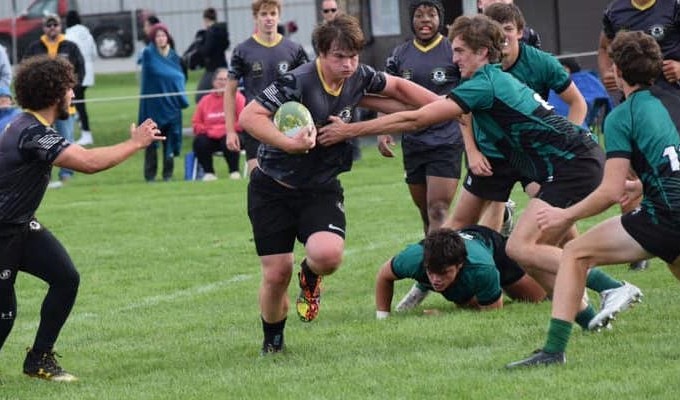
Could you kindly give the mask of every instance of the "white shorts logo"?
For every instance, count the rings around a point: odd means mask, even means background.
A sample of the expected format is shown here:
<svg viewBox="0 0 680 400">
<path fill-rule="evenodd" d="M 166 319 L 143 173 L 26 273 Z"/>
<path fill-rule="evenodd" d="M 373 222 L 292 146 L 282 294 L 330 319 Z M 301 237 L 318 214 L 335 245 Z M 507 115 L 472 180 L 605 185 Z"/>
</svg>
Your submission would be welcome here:
<svg viewBox="0 0 680 400">
<path fill-rule="evenodd" d="M 11 270 L 7 269 L 3 269 L 5 270 L 0 271 L 0 280 L 7 280 L 11 278 Z"/>
</svg>

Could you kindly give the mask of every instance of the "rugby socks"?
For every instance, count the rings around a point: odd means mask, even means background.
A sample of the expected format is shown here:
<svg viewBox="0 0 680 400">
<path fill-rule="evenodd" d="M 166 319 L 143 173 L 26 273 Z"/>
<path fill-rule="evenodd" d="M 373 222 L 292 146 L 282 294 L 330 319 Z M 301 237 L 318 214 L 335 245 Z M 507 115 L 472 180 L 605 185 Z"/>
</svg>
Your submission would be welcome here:
<svg viewBox="0 0 680 400">
<path fill-rule="evenodd" d="M 599 268 L 596 267 L 589 269 L 586 280 L 586 287 L 599 293 L 605 290 L 617 288 L 623 286 L 623 283 L 613 278 L 607 274 Z"/>
<path fill-rule="evenodd" d="M 547 340 L 545 345 L 543 351 L 547 353 L 561 353 L 565 351 L 572 329 L 572 324 L 566 321 L 554 318 L 551 318 L 549 327 Z"/>
<path fill-rule="evenodd" d="M 286 322 L 286 317 L 284 319 L 278 322 L 273 323 L 269 323 L 262 319 L 262 323 L 264 335 L 263 349 L 271 348 L 276 351 L 282 350 L 284 342 L 284 330 Z"/>
<path fill-rule="evenodd" d="M 309 288 L 310 292 L 314 293 L 317 283 L 319 276 L 313 272 L 307 263 L 305 258 L 301 263 L 301 271 L 304 275 L 307 286 Z"/>
<path fill-rule="evenodd" d="M 587 307 L 576 314 L 575 321 L 583 330 L 588 330 L 588 324 L 591 320 L 596 314 L 594 307 L 589 303 Z"/>
</svg>

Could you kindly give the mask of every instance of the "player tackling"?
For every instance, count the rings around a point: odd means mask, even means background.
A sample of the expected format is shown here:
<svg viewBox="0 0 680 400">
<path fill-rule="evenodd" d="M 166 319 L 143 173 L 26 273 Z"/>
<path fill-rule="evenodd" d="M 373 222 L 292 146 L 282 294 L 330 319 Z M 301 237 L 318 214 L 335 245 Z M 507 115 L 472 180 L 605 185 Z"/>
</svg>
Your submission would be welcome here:
<svg viewBox="0 0 680 400">
<path fill-rule="evenodd" d="M 352 145 L 345 140 L 331 146 L 316 146 L 316 128 L 305 127 L 292 137 L 284 135 L 272 122 L 272 116 L 282 104 L 291 101 L 300 102 L 308 108 L 316 125 L 324 125 L 332 115 L 348 123 L 357 104 L 378 107 L 391 99 L 416 106 L 426 104 L 436 99 L 436 95 L 404 79 L 389 76 L 359 62 L 358 55 L 364 45 L 364 36 L 356 19 L 346 15 L 341 15 L 316 27 L 312 37 L 319 55 L 314 61 L 303 65 L 286 74 L 270 85 L 243 110 L 239 120 L 240 125 L 262 143 L 258 152 L 258 167 L 253 171 L 248 189 L 248 212 L 253 231 L 256 248 L 261 263 L 262 281 L 259 291 L 259 300 L 264 337 L 261 354 L 277 353 L 284 349 L 284 333 L 289 303 L 287 291 L 292 275 L 294 259 L 293 250 L 296 239 L 305 245 L 305 254 L 298 277 L 301 290 L 296 302 L 297 312 L 302 321 L 311 321 L 318 317 L 322 277 L 331 274 L 339 268 L 343 256 L 346 221 L 343 203 L 343 189 L 338 178 L 339 173 L 350 170 L 352 163 Z M 363 100 L 365 93 L 385 96 L 387 100 Z"/>
</svg>

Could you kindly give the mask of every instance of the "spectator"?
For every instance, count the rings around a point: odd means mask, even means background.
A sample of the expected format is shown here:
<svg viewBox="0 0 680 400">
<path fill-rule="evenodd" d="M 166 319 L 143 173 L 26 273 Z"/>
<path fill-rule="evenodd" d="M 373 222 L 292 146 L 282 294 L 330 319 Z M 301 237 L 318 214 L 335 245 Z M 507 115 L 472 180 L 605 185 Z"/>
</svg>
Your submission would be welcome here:
<svg viewBox="0 0 680 400">
<path fill-rule="evenodd" d="M 140 123 L 148 118 L 153 119 L 157 123 L 162 135 L 167 139 L 163 142 L 162 165 L 162 177 L 166 182 L 172 178 L 174 167 L 174 157 L 180 154 L 182 139 L 182 109 L 188 107 L 187 99 L 185 94 L 185 77 L 183 73 L 179 57 L 170 45 L 171 37 L 167 27 L 162 22 L 151 27 L 149 34 L 151 41 L 144 49 L 140 57 L 141 70 L 141 96 L 139 114 Z M 145 150 L 144 175 L 147 182 L 155 181 L 158 166 L 157 143 L 153 143 Z"/>
<path fill-rule="evenodd" d="M 149 34 L 151 30 L 151 27 L 162 22 L 160 20 L 156 15 L 149 15 L 144 19 L 143 24 L 144 40 L 145 46 L 154 41 L 150 38 Z"/>
<path fill-rule="evenodd" d="M 228 165 L 231 179 L 240 179 L 239 162 L 240 151 L 231 151 L 226 148 L 226 133 L 224 115 L 224 92 L 228 79 L 228 69 L 218 67 L 213 76 L 212 86 L 214 91 L 203 97 L 199 102 L 192 119 L 194 134 L 193 151 L 204 172 L 203 181 L 212 181 L 217 179 L 213 164 L 213 153 L 221 151 Z M 241 92 L 236 93 L 236 110 L 237 118 L 245 104 L 245 98 Z M 237 122 L 235 128 L 239 133 L 241 130 Z"/>
<path fill-rule="evenodd" d="M 324 22 L 334 19 L 340 10 L 336 1 L 334 0 L 322 0 L 322 17 Z"/>
<path fill-rule="evenodd" d="M 198 84 L 197 90 L 200 91 L 208 90 L 213 87 L 213 75 L 218 68 L 227 68 L 227 64 L 225 52 L 228 48 L 230 44 L 226 22 L 217 22 L 217 14 L 215 8 L 206 8 L 203 13 L 203 20 L 205 28 L 205 32 L 202 39 L 197 47 L 197 53 L 201 58 L 205 71 Z M 195 97 L 196 104 L 206 94 L 198 92 Z"/>
<path fill-rule="evenodd" d="M 0 86 L 0 136 L 1 136 L 9 122 L 18 114 L 21 112 L 19 108 L 15 106 L 12 97 L 11 93 L 8 87 L 4 86 Z"/>
<path fill-rule="evenodd" d="M 84 59 L 77 45 L 73 42 L 66 39 L 61 30 L 61 25 L 60 16 L 53 14 L 47 14 L 43 20 L 43 34 L 40 39 L 31 43 L 24 54 L 24 58 L 45 54 L 52 58 L 62 57 L 68 60 L 74 68 L 77 81 L 76 85 L 82 85 L 85 71 Z M 56 119 L 54 123 L 55 129 L 70 142 L 74 142 L 74 116 L 76 112 L 75 108 L 72 104 L 69 108 L 69 115 L 62 119 Z M 62 187 L 64 182 L 70 179 L 73 175 L 73 171 L 63 167 L 59 170 L 59 180 L 51 183 L 49 188 L 58 188 Z"/>
<path fill-rule="evenodd" d="M 12 67 L 5 47 L 0 44 L 0 85 L 8 88 L 11 87 L 12 77 Z"/>
<path fill-rule="evenodd" d="M 76 101 L 75 106 L 79 116 L 81 131 L 81 136 L 77 143 L 82 146 L 93 144 L 93 139 L 89 123 L 89 119 L 86 107 L 85 98 L 85 92 L 88 87 L 94 86 L 95 81 L 94 62 L 97 56 L 97 49 L 95 41 L 88 28 L 82 25 L 80 17 L 77 11 L 71 9 L 66 16 L 66 38 L 77 45 L 83 57 L 85 70 L 82 82 L 74 88 L 75 99 Z"/>
</svg>

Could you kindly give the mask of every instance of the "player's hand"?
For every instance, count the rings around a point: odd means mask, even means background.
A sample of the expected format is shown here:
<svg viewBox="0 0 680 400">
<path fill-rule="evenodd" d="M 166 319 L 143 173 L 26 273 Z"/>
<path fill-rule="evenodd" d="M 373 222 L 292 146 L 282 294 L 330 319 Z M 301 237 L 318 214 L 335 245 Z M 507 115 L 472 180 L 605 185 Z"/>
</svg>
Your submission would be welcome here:
<svg viewBox="0 0 680 400">
<path fill-rule="evenodd" d="M 538 226 L 541 231 L 560 230 L 564 229 L 573 224 L 573 221 L 569 220 L 564 209 L 548 206 L 537 211 L 537 222 Z"/>
<path fill-rule="evenodd" d="M 488 160 L 481 152 L 477 151 L 471 151 L 466 153 L 468 158 L 468 166 L 474 175 L 481 176 L 489 176 L 493 175 L 493 171 L 491 165 Z"/>
<path fill-rule="evenodd" d="M 231 151 L 240 151 L 241 149 L 240 140 L 238 134 L 235 132 L 227 132 L 225 139 L 227 148 Z"/>
<path fill-rule="evenodd" d="M 639 201 L 643 194 L 643 188 L 640 180 L 637 179 L 633 180 L 627 179 L 625 183 L 624 189 L 624 193 L 619 201 L 619 203 L 622 209 L 627 210 L 632 208 L 638 205 Z"/>
<path fill-rule="evenodd" d="M 607 91 L 618 91 L 619 89 L 616 83 L 614 72 L 610 70 L 606 73 L 602 75 L 601 80 Z"/>
<path fill-rule="evenodd" d="M 133 122 L 130 127 L 130 132 L 131 140 L 138 144 L 141 147 L 146 147 L 155 141 L 161 141 L 166 139 L 165 136 L 161 136 L 161 133 L 156 124 L 152 119 L 147 119 L 138 126 L 136 126 Z"/>
<path fill-rule="evenodd" d="M 316 145 L 317 133 L 316 127 L 313 125 L 309 125 L 301 128 L 298 131 L 294 136 L 289 137 L 289 145 L 285 151 L 292 154 L 302 154 L 307 153 Z"/>
<path fill-rule="evenodd" d="M 672 60 L 663 60 L 663 74 L 667 81 L 671 83 L 674 83 L 680 80 L 680 61 Z"/>
<path fill-rule="evenodd" d="M 330 116 L 329 119 L 330 123 L 320 128 L 319 133 L 319 143 L 325 146 L 328 146 L 351 139 L 353 137 L 349 128 L 349 124 L 344 123 L 338 116 Z"/>
<path fill-rule="evenodd" d="M 390 158 L 396 156 L 390 147 L 396 146 L 396 143 L 391 135 L 379 135 L 377 138 L 377 146 L 379 151 L 381 155 L 385 157 Z"/>
</svg>

